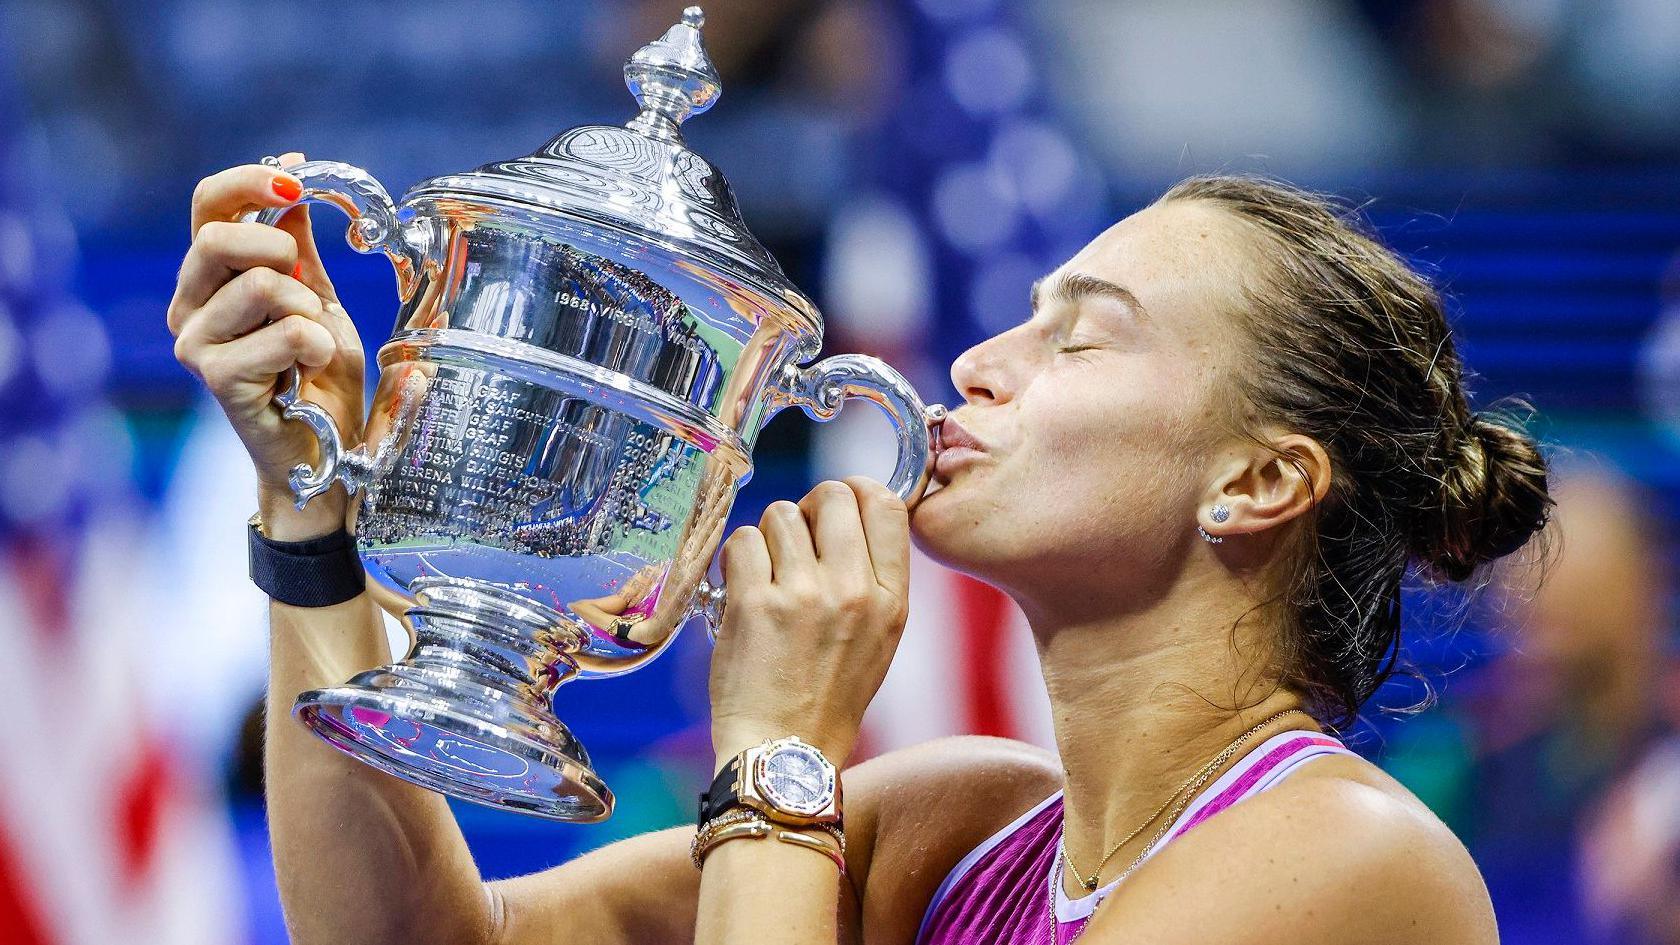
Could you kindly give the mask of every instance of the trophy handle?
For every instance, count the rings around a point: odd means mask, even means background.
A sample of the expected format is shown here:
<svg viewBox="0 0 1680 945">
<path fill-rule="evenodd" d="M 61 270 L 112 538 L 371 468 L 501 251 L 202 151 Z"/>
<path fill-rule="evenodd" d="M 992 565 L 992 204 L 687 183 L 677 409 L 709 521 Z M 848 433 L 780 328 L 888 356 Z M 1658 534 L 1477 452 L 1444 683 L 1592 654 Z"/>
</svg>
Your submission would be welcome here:
<svg viewBox="0 0 1680 945">
<path fill-rule="evenodd" d="M 941 404 L 925 405 L 904 376 L 876 357 L 842 353 L 807 367 L 787 364 L 771 391 L 766 420 L 784 408 L 798 406 L 819 423 L 832 420 L 849 399 L 869 400 L 886 413 L 894 428 L 898 445 L 898 458 L 887 485 L 910 505 L 922 498 L 932 467 L 932 429 L 943 421 L 947 410 Z M 696 591 L 696 612 L 704 618 L 709 636 L 714 643 L 723 619 L 726 597 L 723 585 L 702 580 Z"/>
<path fill-rule="evenodd" d="M 785 367 L 772 394 L 772 403 L 766 417 L 786 407 L 799 406 L 813 419 L 823 423 L 834 418 L 847 400 L 860 399 L 873 403 L 887 415 L 895 431 L 898 448 L 897 461 L 887 483 L 907 504 L 914 505 L 920 498 L 928 482 L 932 460 L 932 429 L 944 420 L 945 408 L 939 405 L 925 405 L 908 381 L 899 372 L 877 358 L 858 354 L 840 354 L 803 368 L 791 364 Z"/>
<path fill-rule="evenodd" d="M 294 365 L 283 374 L 280 388 L 272 399 L 281 410 L 284 419 L 305 422 L 316 436 L 320 456 L 318 469 L 301 462 L 289 471 L 288 483 L 294 494 L 296 507 L 302 509 L 316 496 L 330 489 L 335 481 L 343 481 L 348 495 L 355 495 L 371 470 L 371 460 L 358 450 L 345 450 L 340 433 L 331 415 L 323 408 L 298 396 L 301 385 L 301 376 L 298 368 Z"/>
<path fill-rule="evenodd" d="M 405 227 L 387 190 L 365 170 L 340 162 L 310 161 L 284 169 L 304 185 L 299 201 L 284 206 L 264 209 L 247 216 L 246 220 L 272 226 L 297 203 L 318 202 L 332 204 L 351 218 L 345 241 L 359 253 L 384 252 L 394 266 L 400 298 L 406 302 L 417 286 L 426 248 L 429 244 L 429 222 L 417 217 Z M 295 365 L 286 372 L 273 399 L 286 419 L 306 422 L 317 438 L 320 454 L 318 468 L 302 463 L 292 469 L 288 478 L 299 509 L 340 480 L 350 495 L 356 494 L 372 464 L 361 451 L 346 450 L 333 418 L 322 408 L 299 397 L 302 376 Z M 279 169 L 279 161 L 266 157 L 262 163 Z"/>
</svg>

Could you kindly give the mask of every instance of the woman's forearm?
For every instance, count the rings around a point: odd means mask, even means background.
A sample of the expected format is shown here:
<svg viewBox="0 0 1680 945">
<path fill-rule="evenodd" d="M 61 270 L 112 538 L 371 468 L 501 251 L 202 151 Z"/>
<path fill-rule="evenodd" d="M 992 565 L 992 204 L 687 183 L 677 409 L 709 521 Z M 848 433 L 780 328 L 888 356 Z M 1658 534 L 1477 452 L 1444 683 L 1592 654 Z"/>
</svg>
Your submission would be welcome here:
<svg viewBox="0 0 1680 945">
<path fill-rule="evenodd" d="M 292 941 L 302 945 L 331 942 L 475 945 L 491 940 L 491 903 L 453 816 L 441 796 L 396 779 L 336 751 L 290 716 L 297 695 L 308 689 L 341 684 L 353 674 L 390 661 L 381 616 L 369 595 L 330 607 L 306 608 L 271 603 L 271 664 L 266 716 L 265 771 L 268 816 L 279 888 Z M 326 529 L 285 517 L 290 513 L 265 509 L 265 528 L 276 538 L 303 537 Z"/>
<path fill-rule="evenodd" d="M 708 854 L 702 871 L 695 941 L 696 945 L 719 945 L 748 942 L 758 945 L 835 945 L 838 939 L 838 911 L 841 877 L 835 864 L 822 854 L 771 838 L 730 840 L 717 846 Z"/>
<path fill-rule="evenodd" d="M 844 878 L 833 859 L 817 851 L 772 838 L 739 838 L 716 843 L 704 857 L 699 894 L 694 945 L 750 942 L 759 945 L 835 945 L 839 938 L 838 915 Z M 714 730 L 715 772 L 747 748 L 765 741 L 769 730 Z M 814 738 L 837 757 L 844 758 L 848 749 Z"/>
</svg>

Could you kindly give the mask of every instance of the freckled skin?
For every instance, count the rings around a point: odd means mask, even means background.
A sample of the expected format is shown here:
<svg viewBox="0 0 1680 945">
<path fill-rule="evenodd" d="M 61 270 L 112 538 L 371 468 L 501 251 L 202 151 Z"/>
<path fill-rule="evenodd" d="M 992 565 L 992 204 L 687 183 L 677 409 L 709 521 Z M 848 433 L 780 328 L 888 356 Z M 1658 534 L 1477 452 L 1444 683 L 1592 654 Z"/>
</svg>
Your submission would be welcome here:
<svg viewBox="0 0 1680 945">
<path fill-rule="evenodd" d="M 967 401 L 959 415 L 964 426 L 988 447 L 988 456 L 941 484 L 914 510 L 912 526 L 919 546 L 938 560 L 1009 589 L 1021 582 L 1042 587 L 1052 575 L 1065 575 L 1068 593 L 1080 593 L 1080 581 L 1099 581 L 1112 593 L 1116 579 L 1154 587 L 1184 558 L 1181 543 L 1197 536 L 1187 527 L 1205 483 L 1197 463 L 1231 435 L 1227 373 L 1241 368 L 1243 349 L 1231 317 L 1237 273 L 1248 257 L 1241 223 L 1212 207 L 1182 202 L 1150 207 L 1114 225 L 1043 281 L 1048 286 L 1064 273 L 1088 273 L 1131 290 L 1148 315 L 1138 315 L 1119 300 L 1091 296 L 1072 304 L 1046 296 L 1031 321 L 1024 303 L 1022 324 L 967 351 L 952 367 L 952 379 Z M 1061 353 L 1068 344 L 1097 344 L 1094 351 Z M 1092 568 L 1093 562 L 1125 562 L 1125 567 Z"/>
<path fill-rule="evenodd" d="M 1224 482 L 1251 525 L 1222 549 L 1245 551 L 1258 563 L 1290 513 L 1279 511 L 1257 526 L 1268 484 L 1280 481 L 1255 464 L 1251 431 L 1269 436 L 1275 448 L 1293 435 L 1298 457 L 1329 473 L 1321 445 L 1242 413 L 1235 382 L 1251 367 L 1243 291 L 1267 245 L 1243 220 L 1207 203 L 1167 201 L 1117 223 L 1042 281 L 1033 317 L 961 355 L 950 372 L 965 401 L 951 415 L 986 448 L 939 473 L 932 491 L 911 512 L 912 537 L 929 556 L 1008 591 L 1026 611 L 1051 617 L 1034 627 L 1061 742 L 1089 748 L 1112 736 L 1137 745 L 1148 729 L 1121 732 L 1112 707 L 1170 699 L 1174 685 L 1150 687 L 1144 667 L 1153 659 L 1187 661 L 1172 671 L 1192 680 L 1243 677 L 1252 648 L 1211 644 L 1207 635 L 1234 633 L 1217 607 L 1248 592 L 1250 573 L 1213 563 L 1194 527 L 1212 498 L 1209 483 Z M 1400 785 L 1362 759 L 1328 757 L 1181 837 L 1125 882 L 1097 912 L 1081 940 L 1096 945 L 1125 942 L 1330 945 L 1347 942 L 1488 945 L 1498 941 L 1490 903 L 1474 863 L 1450 831 Z M 1063 750 L 1064 816 L 1075 823 L 1072 786 L 1124 752 L 1102 759 Z M 1111 292 L 1069 298 L 1052 288 L 1074 276 L 1094 277 L 1129 291 L 1137 307 Z M 1120 835 L 1131 819 L 1081 823 L 1082 834 Z M 1116 645 L 1084 630 L 1121 625 L 1135 640 Z M 1086 842 L 1075 853 L 1092 863 L 1104 845 Z M 895 862 L 895 848 L 883 840 L 880 863 Z M 1085 699 L 1111 679 L 1117 687 L 1099 699 Z M 1076 629 L 1059 654 L 1057 637 L 1067 625 Z M 1186 912 L 1185 902 L 1220 906 Z M 1314 478 L 1321 499 L 1329 478 Z M 1116 614 L 1142 618 L 1110 625 Z"/>
</svg>

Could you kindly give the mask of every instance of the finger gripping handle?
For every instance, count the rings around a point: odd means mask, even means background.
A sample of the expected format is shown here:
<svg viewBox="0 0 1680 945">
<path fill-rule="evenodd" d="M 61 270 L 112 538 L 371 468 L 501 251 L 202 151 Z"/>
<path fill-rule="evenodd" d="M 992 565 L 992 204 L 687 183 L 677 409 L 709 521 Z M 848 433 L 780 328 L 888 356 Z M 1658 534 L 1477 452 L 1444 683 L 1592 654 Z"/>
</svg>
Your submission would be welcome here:
<svg viewBox="0 0 1680 945">
<path fill-rule="evenodd" d="M 919 500 L 927 484 L 932 460 L 932 429 L 943 417 L 943 407 L 926 405 L 902 374 L 877 358 L 858 354 L 840 354 L 803 368 L 791 364 L 784 369 L 777 394 L 783 401 L 776 407 L 799 406 L 816 421 L 825 422 L 836 416 L 848 399 L 866 400 L 881 409 L 892 423 L 898 446 L 897 460 L 887 483 L 908 505 Z"/>
<path fill-rule="evenodd" d="M 300 181 L 303 189 L 299 200 L 291 204 L 259 210 L 252 218 L 255 222 L 272 225 L 299 203 L 319 202 L 335 206 L 351 218 L 345 241 L 359 253 L 385 252 L 396 270 L 400 294 L 405 301 L 415 287 L 429 239 L 429 222 L 422 216 L 404 224 L 391 197 L 382 184 L 365 170 L 343 162 L 311 161 L 285 168 L 286 173 Z M 278 168 L 278 162 L 266 158 L 265 162 Z"/>
<path fill-rule="evenodd" d="M 405 229 L 389 194 L 378 181 L 362 169 L 339 162 L 319 161 L 301 163 L 285 170 L 304 185 L 299 201 L 284 206 L 264 209 L 248 217 L 255 222 L 272 226 L 297 203 L 322 202 L 336 206 L 351 218 L 345 237 L 351 247 L 361 253 L 382 251 L 390 258 L 396 271 L 400 296 L 407 300 L 416 284 L 428 239 L 425 219 L 417 219 Z M 320 406 L 300 398 L 301 374 L 295 365 L 286 372 L 273 399 L 285 419 L 306 423 L 315 435 L 319 450 L 319 465 L 298 464 L 289 472 L 288 481 L 300 510 L 316 496 L 329 490 L 335 481 L 342 481 L 348 493 L 354 495 L 367 477 L 371 464 L 362 452 L 344 449 L 342 436 L 330 414 Z M 278 169 L 278 161 L 270 158 L 263 162 Z"/>
<path fill-rule="evenodd" d="M 335 481 L 343 481 L 349 495 L 355 495 L 369 470 L 370 463 L 361 452 L 344 450 L 340 433 L 331 415 L 323 408 L 298 396 L 301 380 L 299 369 L 295 365 L 285 373 L 281 388 L 273 398 L 284 419 L 304 422 L 309 426 L 317 438 L 320 455 L 318 470 L 305 463 L 299 463 L 289 471 L 288 483 L 294 494 L 296 507 L 302 509 L 316 496 L 329 490 Z"/>
<path fill-rule="evenodd" d="M 941 405 L 926 405 L 903 376 L 878 358 L 856 354 L 835 355 L 808 367 L 788 364 L 769 392 L 769 407 L 764 420 L 787 407 L 799 406 L 812 418 L 823 423 L 836 417 L 848 399 L 868 400 L 886 413 L 893 426 L 898 444 L 898 458 L 887 485 L 910 505 L 921 499 L 932 467 L 932 429 L 944 420 L 946 409 Z M 724 585 L 703 580 L 697 590 L 694 611 L 704 618 L 710 638 L 716 642 L 727 602 Z"/>
</svg>

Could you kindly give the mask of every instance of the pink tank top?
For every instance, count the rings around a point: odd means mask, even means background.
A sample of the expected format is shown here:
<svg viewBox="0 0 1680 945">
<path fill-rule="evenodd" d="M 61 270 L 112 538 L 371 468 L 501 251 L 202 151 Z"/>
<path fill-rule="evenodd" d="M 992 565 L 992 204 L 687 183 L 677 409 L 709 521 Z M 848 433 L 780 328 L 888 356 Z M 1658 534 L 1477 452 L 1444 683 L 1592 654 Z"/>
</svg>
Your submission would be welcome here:
<svg viewBox="0 0 1680 945">
<path fill-rule="evenodd" d="M 1062 795 L 1058 791 L 975 848 L 952 870 L 936 892 L 915 939 L 921 945 L 1043 945 L 1049 937 L 1050 903 L 1054 895 L 1057 945 L 1068 945 L 1081 934 L 1100 901 L 1118 886 L 1119 879 L 1078 899 L 1068 899 L 1063 889 L 1059 848 L 1062 824 Z M 1315 732 L 1292 731 L 1274 736 L 1247 753 L 1238 763 L 1198 794 L 1164 835 L 1144 852 L 1146 860 L 1179 836 L 1241 800 L 1270 789 L 1310 758 L 1331 754 L 1353 754 L 1335 738 Z"/>
</svg>

